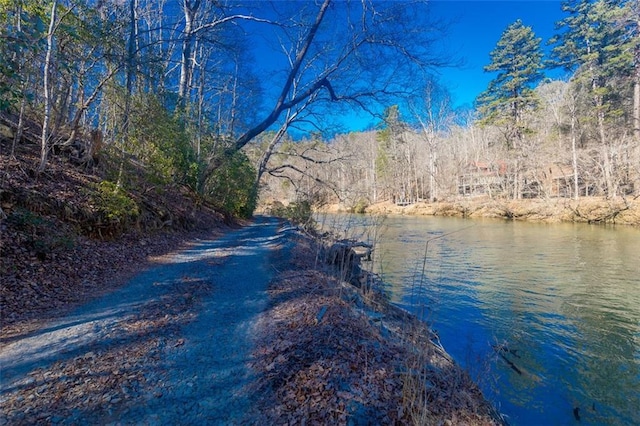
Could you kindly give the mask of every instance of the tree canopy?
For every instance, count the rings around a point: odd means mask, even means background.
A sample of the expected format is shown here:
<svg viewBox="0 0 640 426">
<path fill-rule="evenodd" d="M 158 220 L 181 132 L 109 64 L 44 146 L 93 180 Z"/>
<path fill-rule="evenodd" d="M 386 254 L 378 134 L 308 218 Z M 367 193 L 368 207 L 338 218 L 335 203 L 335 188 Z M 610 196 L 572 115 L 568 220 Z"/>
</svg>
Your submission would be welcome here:
<svg viewBox="0 0 640 426">
<path fill-rule="evenodd" d="M 535 84 L 543 78 L 542 70 L 543 66 L 542 60 L 541 39 L 536 37 L 531 27 L 525 26 L 520 19 L 506 28 L 498 42 L 495 49 L 490 53 L 491 63 L 485 67 L 485 71 L 499 73 L 490 83 L 486 91 L 479 96 L 478 100 L 480 113 L 485 123 L 489 123 L 505 127 L 507 143 L 510 147 L 514 147 L 521 139 L 526 129 L 523 122 L 525 111 L 529 108 L 534 108 L 537 104 L 537 100 L 534 90 Z"/>
</svg>

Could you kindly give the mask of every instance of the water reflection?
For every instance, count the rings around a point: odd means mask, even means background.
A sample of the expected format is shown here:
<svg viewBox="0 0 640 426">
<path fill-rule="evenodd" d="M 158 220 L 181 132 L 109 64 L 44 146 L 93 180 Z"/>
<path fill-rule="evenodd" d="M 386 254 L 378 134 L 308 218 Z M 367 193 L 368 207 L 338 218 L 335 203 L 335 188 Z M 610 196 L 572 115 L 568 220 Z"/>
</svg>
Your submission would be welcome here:
<svg viewBox="0 0 640 426">
<path fill-rule="evenodd" d="M 497 403 L 513 424 L 573 424 L 579 415 L 581 424 L 640 424 L 640 230 L 626 227 L 608 227 L 574 224 L 539 224 L 485 220 L 472 221 L 454 218 L 395 217 L 376 222 L 374 268 L 387 281 L 393 302 L 420 314 L 437 328 L 445 347 L 460 363 L 465 364 L 482 384 L 488 396 Z M 347 229 L 371 241 L 366 235 L 366 217 L 350 216 Z M 509 348 L 497 354 L 493 347 Z M 493 360 L 486 369 L 486 359 Z"/>
</svg>

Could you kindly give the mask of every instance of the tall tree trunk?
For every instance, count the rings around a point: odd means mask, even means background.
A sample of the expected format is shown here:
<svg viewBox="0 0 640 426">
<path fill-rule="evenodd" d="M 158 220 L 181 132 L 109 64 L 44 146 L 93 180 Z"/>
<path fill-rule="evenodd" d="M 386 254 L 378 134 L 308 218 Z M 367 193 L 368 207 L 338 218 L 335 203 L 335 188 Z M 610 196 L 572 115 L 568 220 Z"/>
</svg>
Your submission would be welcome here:
<svg viewBox="0 0 640 426">
<path fill-rule="evenodd" d="M 638 58 L 638 64 L 636 67 L 634 86 L 633 117 L 633 131 L 636 142 L 640 144 L 640 58 Z M 640 56 L 640 53 L 637 55 Z"/>
<path fill-rule="evenodd" d="M 183 31 L 181 59 L 180 65 L 181 67 L 178 93 L 179 101 L 179 108 L 186 109 L 189 85 L 191 79 L 192 63 L 192 49 L 195 38 L 194 27 L 194 19 L 200 5 L 200 0 L 195 0 L 192 2 L 189 0 L 183 0 L 183 10 L 185 21 L 185 26 Z"/>
<path fill-rule="evenodd" d="M 634 82 L 633 116 L 633 131 L 635 143 L 635 153 L 636 151 L 635 159 L 630 160 L 635 162 L 636 165 L 640 164 L 640 41 L 636 51 L 635 77 Z M 640 195 L 640 170 L 636 169 L 635 174 L 634 190 L 635 194 Z M 640 19 L 638 22 L 638 31 L 640 31 Z"/>
<path fill-rule="evenodd" d="M 43 172 L 46 166 L 49 149 L 49 129 L 51 118 L 51 100 L 49 76 L 51 67 L 52 57 L 54 46 L 54 35 L 56 18 L 57 4 L 57 0 L 54 0 L 52 4 L 49 28 L 47 35 L 47 47 L 46 56 L 43 73 L 44 105 L 44 115 L 41 139 L 41 157 L 38 172 Z"/>
<path fill-rule="evenodd" d="M 634 150 L 632 148 L 630 163 L 637 166 L 632 169 L 634 174 L 631 177 L 633 184 L 635 194 L 640 196 L 640 171 L 637 167 L 640 163 L 640 0 L 636 0 L 634 5 L 631 8 L 631 12 L 632 20 L 635 15 L 634 27 L 632 35 L 636 43 L 634 55 L 633 93 L 633 133 L 635 144 Z"/>
<path fill-rule="evenodd" d="M 574 195 L 574 199 L 578 201 L 579 195 L 579 177 L 578 173 L 577 152 L 577 146 L 576 123 L 576 117 L 575 104 L 571 108 L 571 129 L 572 161 L 573 173 Z"/>
<path fill-rule="evenodd" d="M 600 107 L 597 113 L 598 129 L 602 151 L 602 158 L 603 162 L 602 166 L 606 195 L 609 197 L 616 197 L 616 188 L 613 179 L 613 173 L 611 161 L 610 145 L 607 140 L 605 126 L 605 119 L 604 114 L 602 111 L 602 99 L 599 95 L 597 105 Z"/>
<path fill-rule="evenodd" d="M 26 96 L 25 92 L 26 86 L 26 81 L 24 81 L 20 84 L 21 100 L 17 128 L 13 141 L 11 151 L 11 156 L 15 156 L 15 150 L 16 146 L 22 139 L 24 128 L 24 118 L 26 106 Z M 22 5 L 19 1 L 17 5 L 18 8 L 16 16 L 16 27 L 18 34 L 22 33 Z M 22 69 L 24 61 L 24 58 L 19 58 L 15 51 L 12 59 L 19 64 L 18 72 L 22 74 Z"/>
<path fill-rule="evenodd" d="M 638 14 L 636 22 L 636 32 L 635 36 L 638 40 L 635 50 L 635 63 L 634 88 L 633 111 L 633 121 L 634 127 L 633 131 L 636 142 L 640 144 L 640 0 L 636 1 L 636 11 Z"/>
<path fill-rule="evenodd" d="M 125 155 L 126 148 L 129 143 L 129 117 L 131 109 L 131 105 L 136 67 L 135 61 L 136 49 L 136 40 L 138 36 L 137 15 L 138 0 L 130 0 L 130 23 L 128 44 L 127 50 L 126 73 L 126 87 L 124 113 L 122 128 L 121 155 L 122 156 L 116 185 L 119 188 L 122 184 L 122 178 L 124 169 Z"/>
<path fill-rule="evenodd" d="M 438 197 L 435 177 L 436 175 L 436 170 L 437 152 L 431 147 L 429 158 L 429 179 L 430 197 L 430 201 L 433 202 L 437 201 L 437 197 Z"/>
</svg>

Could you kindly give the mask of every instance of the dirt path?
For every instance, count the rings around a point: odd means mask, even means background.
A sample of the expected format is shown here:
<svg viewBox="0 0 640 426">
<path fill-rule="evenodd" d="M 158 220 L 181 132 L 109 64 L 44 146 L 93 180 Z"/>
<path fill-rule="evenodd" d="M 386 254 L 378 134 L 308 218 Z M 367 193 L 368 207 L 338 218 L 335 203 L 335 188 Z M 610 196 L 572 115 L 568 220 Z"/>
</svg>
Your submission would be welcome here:
<svg viewBox="0 0 640 426">
<path fill-rule="evenodd" d="M 267 302 L 267 286 L 275 271 L 275 256 L 285 250 L 286 233 L 275 219 L 260 218 L 252 224 L 213 241 L 198 241 L 188 250 L 160 259 L 157 264 L 133 278 L 126 286 L 33 333 L 5 339 L 0 344 L 0 424 L 65 424 L 114 422 L 156 424 L 246 424 L 252 395 L 246 390 L 253 378 L 248 366 L 253 349 L 252 328 Z"/>
</svg>

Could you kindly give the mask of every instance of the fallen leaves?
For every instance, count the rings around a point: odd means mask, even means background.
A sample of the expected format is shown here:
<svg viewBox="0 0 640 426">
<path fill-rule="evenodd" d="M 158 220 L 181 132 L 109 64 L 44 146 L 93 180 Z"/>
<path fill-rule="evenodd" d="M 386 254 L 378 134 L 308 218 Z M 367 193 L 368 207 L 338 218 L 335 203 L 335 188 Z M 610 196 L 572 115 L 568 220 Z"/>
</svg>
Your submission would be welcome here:
<svg viewBox="0 0 640 426">
<path fill-rule="evenodd" d="M 283 271 L 272 283 L 269 290 L 271 304 L 257 326 L 257 343 L 253 368 L 259 372 L 261 378 L 253 391 L 263 395 L 255 408 L 261 418 L 271 424 L 416 424 L 420 419 L 429 424 L 444 424 L 448 421 L 457 424 L 496 424 L 482 395 L 455 364 L 431 342 L 428 328 L 404 312 L 390 305 L 380 293 L 365 293 L 319 269 L 310 269 L 315 264 L 314 243 L 308 240 L 301 240 L 291 256 L 290 270 Z M 409 367 L 416 371 L 418 377 L 427 379 L 427 386 L 407 380 Z M 418 399 L 414 393 L 425 394 L 426 398 Z M 410 364 L 421 362 L 422 366 Z"/>
<path fill-rule="evenodd" d="M 85 213 L 93 210 L 88 192 L 100 179 L 100 168 L 90 172 L 69 164 L 63 157 L 51 156 L 46 173 L 39 175 L 32 170 L 38 165 L 38 146 L 30 144 L 17 145 L 15 157 L 8 156 L 10 149 L 2 139 L 0 153 L 0 205 L 7 219 L 0 218 L 0 312 L 2 325 L 0 338 L 16 336 L 36 329 L 46 321 L 83 303 L 113 290 L 125 282 L 127 277 L 138 271 L 150 257 L 173 252 L 188 241 L 198 237 L 209 237 L 223 227 L 221 217 L 212 211 L 200 207 L 179 188 L 165 188 L 162 192 L 156 191 L 143 192 L 139 187 L 137 197 L 158 198 L 152 202 L 161 205 L 174 216 L 174 230 L 147 232 L 134 230 L 114 240 L 104 241 L 87 237 L 80 229 L 87 227 Z M 144 230 L 145 224 L 140 222 L 139 227 Z"/>
<path fill-rule="evenodd" d="M 36 369 L 2 395 L 1 403 L 4 421 L 13 424 L 59 423 L 62 419 L 71 424 L 93 423 L 96 419 L 117 420 L 120 415 L 133 408 L 141 406 L 150 398 L 162 398 L 162 356 L 166 347 L 176 348 L 187 343 L 185 339 L 178 336 L 182 327 L 194 318 L 194 305 L 213 290 L 213 284 L 207 281 L 191 279 L 184 279 L 166 286 L 166 292 L 160 300 L 152 300 L 137 308 L 134 315 L 124 318 L 110 332 L 109 338 L 97 347 L 47 367 Z"/>
</svg>

